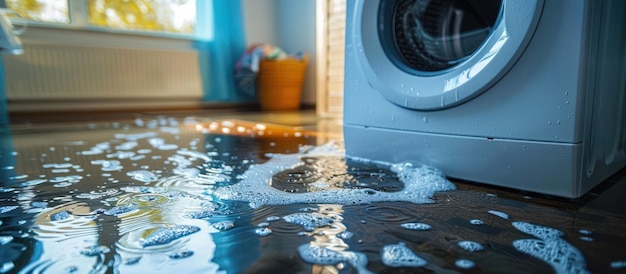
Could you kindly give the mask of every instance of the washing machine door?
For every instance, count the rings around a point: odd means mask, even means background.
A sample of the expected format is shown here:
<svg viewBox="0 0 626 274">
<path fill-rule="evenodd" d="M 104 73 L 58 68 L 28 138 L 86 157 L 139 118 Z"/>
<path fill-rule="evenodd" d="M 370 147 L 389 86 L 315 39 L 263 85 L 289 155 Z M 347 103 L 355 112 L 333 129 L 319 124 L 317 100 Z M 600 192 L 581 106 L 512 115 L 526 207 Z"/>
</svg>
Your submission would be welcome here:
<svg viewBox="0 0 626 274">
<path fill-rule="evenodd" d="M 348 54 L 356 54 L 361 67 L 371 85 L 387 99 L 397 105 L 416 110 L 438 110 L 453 107 L 468 101 L 484 92 L 504 75 L 517 60 L 524 50 L 534 32 L 542 11 L 544 0 L 357 0 L 353 20 L 352 28 L 348 30 L 347 35 L 352 35 L 353 45 L 347 45 Z"/>
</svg>

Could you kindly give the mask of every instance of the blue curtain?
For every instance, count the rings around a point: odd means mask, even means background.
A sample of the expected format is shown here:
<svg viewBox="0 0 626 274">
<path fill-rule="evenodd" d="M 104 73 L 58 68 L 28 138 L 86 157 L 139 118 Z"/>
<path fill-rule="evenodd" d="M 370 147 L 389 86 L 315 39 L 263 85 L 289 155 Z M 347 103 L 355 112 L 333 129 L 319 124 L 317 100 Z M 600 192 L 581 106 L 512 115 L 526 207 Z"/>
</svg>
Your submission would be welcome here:
<svg viewBox="0 0 626 274">
<path fill-rule="evenodd" d="M 211 32 L 212 35 L 200 34 L 200 38 L 197 43 L 197 48 L 199 51 L 200 71 L 202 75 L 204 94 L 204 101 L 221 102 L 230 102 L 241 101 L 242 99 L 236 92 L 233 73 L 236 62 L 245 51 L 246 45 L 241 4 L 241 0 L 211 0 L 206 7 L 198 6 L 198 17 L 213 18 L 207 24 L 205 31 Z M 207 14 L 204 17 L 202 13 Z"/>
<path fill-rule="evenodd" d="M 9 187 L 8 183 L 14 175 L 14 168 L 5 168 L 15 166 L 15 157 L 10 153 L 14 150 L 12 142 L 12 137 L 9 124 L 7 99 L 6 96 L 5 77 L 3 60 L 2 59 L 2 55 L 0 55 L 0 187 Z"/>
<path fill-rule="evenodd" d="M 8 125 L 8 109 L 6 93 L 5 80 L 4 66 L 2 57 L 0 54 L 0 129 L 1 131 L 2 127 Z"/>
</svg>

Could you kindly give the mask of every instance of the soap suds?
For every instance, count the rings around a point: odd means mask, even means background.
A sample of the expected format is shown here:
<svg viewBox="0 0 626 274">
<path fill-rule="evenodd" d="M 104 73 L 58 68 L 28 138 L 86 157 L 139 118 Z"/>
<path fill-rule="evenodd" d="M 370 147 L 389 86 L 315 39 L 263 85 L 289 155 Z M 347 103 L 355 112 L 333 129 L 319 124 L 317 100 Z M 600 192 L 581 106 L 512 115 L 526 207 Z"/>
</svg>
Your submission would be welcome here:
<svg viewBox="0 0 626 274">
<path fill-rule="evenodd" d="M 212 193 L 222 200 L 231 200 L 248 202 L 253 209 L 266 205 L 279 205 L 299 203 L 323 203 L 348 205 L 387 201 L 403 201 L 417 203 L 433 203 L 432 197 L 436 192 L 456 189 L 455 185 L 446 179 L 445 175 L 433 167 L 408 163 L 393 164 L 380 162 L 373 162 L 362 159 L 351 159 L 362 163 L 386 166 L 397 175 L 400 181 L 404 183 L 404 190 L 396 192 L 382 192 L 371 189 L 342 189 L 324 190 L 316 192 L 300 193 L 286 193 L 270 186 L 270 180 L 274 174 L 303 164 L 301 157 L 345 157 L 345 152 L 335 144 L 331 143 L 325 145 L 314 147 L 296 154 L 272 154 L 270 160 L 262 164 L 252 165 L 241 177 L 242 181 L 232 185 L 216 188 Z"/>
</svg>

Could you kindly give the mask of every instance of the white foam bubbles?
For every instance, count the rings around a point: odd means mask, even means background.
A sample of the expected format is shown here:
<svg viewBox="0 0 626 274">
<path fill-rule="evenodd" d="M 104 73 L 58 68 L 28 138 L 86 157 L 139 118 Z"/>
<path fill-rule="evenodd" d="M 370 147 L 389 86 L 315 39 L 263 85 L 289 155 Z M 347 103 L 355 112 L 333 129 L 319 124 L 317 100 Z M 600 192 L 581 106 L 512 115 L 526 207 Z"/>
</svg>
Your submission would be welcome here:
<svg viewBox="0 0 626 274">
<path fill-rule="evenodd" d="M 9 177 L 10 180 L 20 180 L 28 178 L 28 175 L 27 174 L 23 174 L 21 175 L 17 175 Z"/>
<path fill-rule="evenodd" d="M 271 222 L 280 220 L 281 218 L 277 216 L 270 216 L 266 218 L 266 221 Z"/>
<path fill-rule="evenodd" d="M 26 181 L 22 183 L 21 182 L 21 186 L 25 186 L 23 187 L 29 186 L 33 186 L 41 184 L 47 182 L 47 180 L 45 179 L 34 179 L 32 180 Z"/>
<path fill-rule="evenodd" d="M 461 241 L 457 243 L 458 246 L 465 250 L 469 252 L 474 252 L 481 251 L 485 248 L 482 245 L 476 242 L 470 241 Z"/>
<path fill-rule="evenodd" d="M 590 273 L 586 268 L 586 263 L 584 257 L 580 251 L 562 238 L 563 232 L 556 229 L 532 224 L 524 222 L 513 222 L 512 225 L 517 229 L 525 233 L 535 236 L 540 239 L 525 239 L 513 241 L 513 245 L 518 251 L 529 254 L 550 264 L 557 273 Z"/>
<path fill-rule="evenodd" d="M 251 207 L 256 208 L 265 205 L 279 205 L 299 203 L 317 203 L 351 205 L 385 201 L 403 201 L 417 203 L 433 203 L 432 197 L 435 192 L 455 189 L 455 185 L 446 179 L 443 173 L 432 167 L 407 163 L 395 164 L 368 161 L 364 159 L 352 158 L 353 160 L 369 164 L 374 164 L 388 167 L 394 172 L 404 184 L 404 190 L 396 192 L 389 192 L 373 191 L 369 189 L 338 189 L 304 193 L 286 193 L 270 186 L 270 180 L 274 174 L 304 164 L 300 159 L 304 157 L 345 157 L 345 152 L 332 142 L 325 145 L 314 147 L 303 147 L 300 153 L 292 154 L 272 154 L 270 160 L 262 164 L 253 165 L 240 177 L 244 179 L 235 184 L 218 188 L 213 191 L 214 195 L 223 200 L 232 200 L 249 202 Z"/>
<path fill-rule="evenodd" d="M 357 269 L 358 273 L 363 274 L 368 274 L 372 272 L 367 270 L 366 266 L 368 262 L 367 257 L 365 254 L 359 252 L 347 251 L 338 251 L 325 247 L 312 244 L 306 244 L 298 247 L 298 251 L 301 258 L 308 263 L 320 265 L 335 265 L 343 262 L 347 262 Z"/>
<path fill-rule="evenodd" d="M 0 214 L 3 214 L 14 210 L 20 207 L 18 206 L 0 206 Z"/>
<path fill-rule="evenodd" d="M 13 236 L 9 235 L 7 236 L 0 236 L 0 246 L 3 245 L 7 244 L 13 241 Z"/>
<path fill-rule="evenodd" d="M 477 219 L 472 219 L 471 221 L 470 219 L 470 224 L 475 225 L 482 225 L 485 223 L 481 220 Z"/>
<path fill-rule="evenodd" d="M 459 259 L 455 261 L 455 266 L 459 267 L 460 268 L 466 269 L 470 269 L 474 267 L 475 265 L 476 264 L 472 261 L 467 259 Z"/>
<path fill-rule="evenodd" d="M 188 225 L 177 225 L 177 226 L 165 228 L 160 228 L 153 231 L 145 237 L 141 243 L 142 247 L 146 247 L 150 246 L 167 244 L 175 240 L 197 232 L 201 230 L 201 228 L 196 226 Z"/>
<path fill-rule="evenodd" d="M 355 234 L 349 231 L 344 231 L 337 234 L 338 239 L 339 238 L 345 240 L 351 239 L 354 235 Z"/>
<path fill-rule="evenodd" d="M 428 224 L 422 223 L 405 223 L 401 224 L 401 228 L 402 227 L 409 230 L 413 230 L 422 231 L 431 230 L 432 228 L 432 226 Z"/>
<path fill-rule="evenodd" d="M 0 273 L 7 273 L 12 270 L 14 269 L 15 265 L 13 262 L 9 261 L 6 261 L 8 262 L 4 262 L 1 266 L 0 264 Z"/>
<path fill-rule="evenodd" d="M 298 249 L 300 256 L 303 260 L 309 263 L 323 265 L 332 265 L 337 264 L 346 260 L 347 258 L 342 254 L 337 251 L 327 248 L 319 246 L 308 244 L 304 244 L 306 245 L 301 245 Z"/>
<path fill-rule="evenodd" d="M 129 141 L 136 141 L 136 140 L 148 138 L 157 136 L 157 133 L 155 132 L 145 132 L 143 133 L 138 133 L 130 134 L 119 133 L 114 135 L 115 138 L 118 139 L 125 139 Z"/>
<path fill-rule="evenodd" d="M 214 222 L 211 226 L 216 229 L 220 231 L 225 231 L 235 227 L 235 225 L 233 221 L 225 220 L 226 221 L 222 221 L 215 223 Z"/>
<path fill-rule="evenodd" d="M 611 263 L 611 267 L 615 269 L 624 268 L 626 268 L 626 261 L 614 261 L 612 262 Z"/>
<path fill-rule="evenodd" d="M 131 177 L 132 179 L 143 182 L 148 183 L 156 181 L 159 177 L 155 174 L 149 171 L 143 170 L 134 170 L 136 171 L 131 171 L 127 172 L 127 175 Z"/>
<path fill-rule="evenodd" d="M 506 213 L 499 211 L 493 210 L 489 210 L 488 213 L 489 213 L 496 216 L 500 217 L 504 219 L 509 219 L 509 215 Z"/>
<path fill-rule="evenodd" d="M 564 233 L 559 230 L 553 228 L 536 225 L 524 222 L 513 222 L 512 225 L 517 229 L 527 234 L 529 234 L 541 239 L 545 240 L 562 237 Z"/>
<path fill-rule="evenodd" d="M 176 135 L 180 133 L 180 129 L 177 127 L 161 127 L 160 130 L 161 132 L 168 133 L 174 135 Z"/>
<path fill-rule="evenodd" d="M 387 266 L 392 267 L 419 267 L 427 265 L 427 261 L 418 256 L 402 242 L 394 245 L 388 245 L 384 246 L 381 255 L 382 262 Z"/>
<path fill-rule="evenodd" d="M 123 166 L 122 166 L 120 161 L 114 160 L 94 160 L 90 162 L 92 163 L 90 164 L 97 165 L 101 165 L 101 170 L 105 172 L 116 171 L 123 169 Z"/>
<path fill-rule="evenodd" d="M 71 163 L 49 163 L 47 164 L 43 164 L 42 167 L 45 168 L 60 169 L 64 169 L 69 168 L 73 166 Z"/>
<path fill-rule="evenodd" d="M 264 237 L 269 235 L 273 232 L 272 231 L 270 228 L 264 227 L 259 227 L 255 229 L 255 234 L 260 235 L 258 236 Z"/>
<path fill-rule="evenodd" d="M 118 150 L 131 150 L 138 146 L 139 145 L 137 141 L 128 141 L 123 143 L 122 143 L 116 146 L 115 148 Z"/>
<path fill-rule="evenodd" d="M 175 144 L 170 144 L 166 143 L 164 139 L 159 137 L 153 137 L 148 139 L 148 143 L 154 147 L 155 148 L 161 150 L 174 150 L 178 149 L 178 146 Z"/>
<path fill-rule="evenodd" d="M 317 228 L 322 227 L 329 225 L 333 223 L 332 219 L 322 214 L 313 212 L 314 213 L 296 213 L 285 216 L 282 218 L 287 222 L 302 225 L 306 231 L 311 231 Z"/>
<path fill-rule="evenodd" d="M 106 155 L 107 158 L 112 158 L 125 159 L 129 159 L 135 156 L 135 152 L 129 151 L 117 151 L 117 152 L 109 154 Z"/>
<path fill-rule="evenodd" d="M 95 145 L 88 150 L 84 151 L 81 152 L 82 155 L 95 155 L 105 153 L 103 152 L 109 149 L 110 149 L 110 143 L 106 142 L 102 142 Z"/>
</svg>

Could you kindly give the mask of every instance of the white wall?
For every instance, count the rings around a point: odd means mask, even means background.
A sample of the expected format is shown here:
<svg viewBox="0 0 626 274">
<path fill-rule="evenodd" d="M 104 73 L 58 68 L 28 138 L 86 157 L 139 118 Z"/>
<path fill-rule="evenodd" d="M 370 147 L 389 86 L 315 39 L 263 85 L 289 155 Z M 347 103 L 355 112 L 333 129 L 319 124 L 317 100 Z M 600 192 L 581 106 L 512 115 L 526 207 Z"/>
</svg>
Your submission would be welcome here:
<svg viewBox="0 0 626 274">
<path fill-rule="evenodd" d="M 306 104 L 314 104 L 316 99 L 315 48 L 315 35 L 316 31 L 315 22 L 315 0 L 242 0 L 246 32 L 247 44 L 262 43 L 269 43 L 280 47 L 289 53 L 297 51 L 301 51 L 309 54 L 309 63 L 307 69 L 303 91 L 302 102 Z"/>
<path fill-rule="evenodd" d="M 315 49 L 316 45 L 315 42 L 316 26 L 315 9 L 316 7 L 315 0 L 278 0 L 279 37 L 279 45 L 288 52 L 302 51 L 309 54 L 310 58 L 306 73 L 302 99 L 303 103 L 315 103 L 316 95 L 316 89 L 315 85 L 316 81 L 315 56 L 316 58 Z"/>
<path fill-rule="evenodd" d="M 278 0 L 242 0 L 242 6 L 244 18 L 244 25 L 246 33 L 246 40 L 249 45 L 260 43 L 278 44 L 278 15 L 277 4 Z"/>
</svg>

